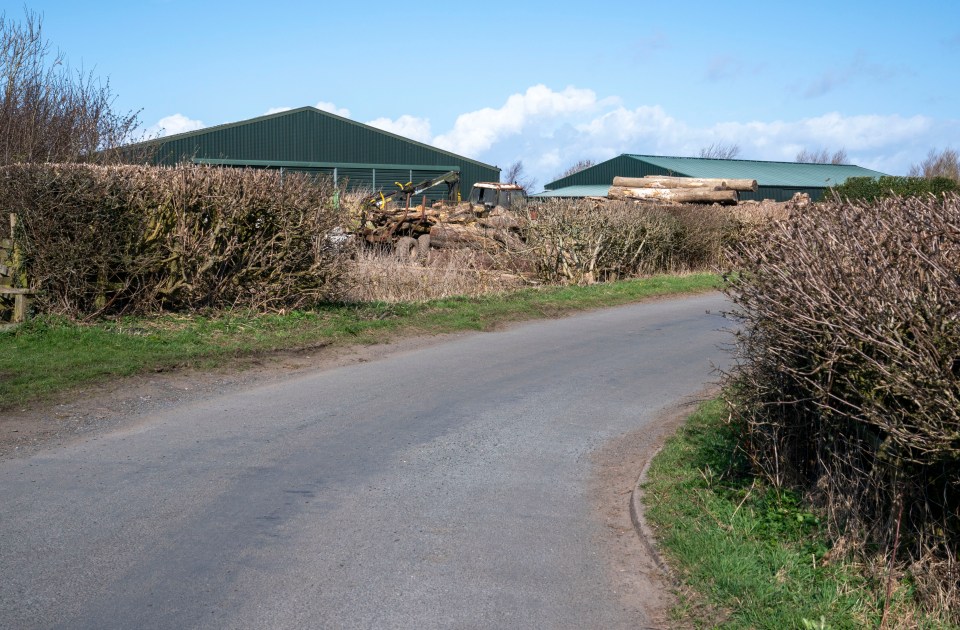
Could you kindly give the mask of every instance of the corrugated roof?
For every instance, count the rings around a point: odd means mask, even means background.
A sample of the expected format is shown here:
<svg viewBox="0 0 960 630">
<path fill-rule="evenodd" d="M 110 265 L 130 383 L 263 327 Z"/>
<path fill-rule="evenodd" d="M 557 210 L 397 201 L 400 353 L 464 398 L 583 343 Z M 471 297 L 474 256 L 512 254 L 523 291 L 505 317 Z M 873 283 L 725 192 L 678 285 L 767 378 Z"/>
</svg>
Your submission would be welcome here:
<svg viewBox="0 0 960 630">
<path fill-rule="evenodd" d="M 133 149 L 155 145 L 171 144 L 181 140 L 205 136 L 243 127 L 247 127 L 261 122 L 287 118 L 305 112 L 326 117 L 346 125 L 371 131 L 411 145 L 420 147 L 489 169 L 500 170 L 497 166 L 488 164 L 460 155 L 390 132 L 362 123 L 310 106 L 306 106 L 235 122 L 227 123 L 147 140 L 127 145 L 125 149 Z"/>
<path fill-rule="evenodd" d="M 854 165 L 817 164 L 744 160 L 730 160 L 682 157 L 671 157 L 628 154 L 625 156 L 642 161 L 667 170 L 682 176 L 712 178 L 745 179 L 755 179 L 760 186 L 825 187 L 841 184 L 851 177 L 880 177 L 886 174 Z"/>
<path fill-rule="evenodd" d="M 609 185 L 577 185 L 562 188 L 555 190 L 549 190 L 530 196 L 539 198 L 578 197 L 606 197 L 610 187 Z"/>
</svg>

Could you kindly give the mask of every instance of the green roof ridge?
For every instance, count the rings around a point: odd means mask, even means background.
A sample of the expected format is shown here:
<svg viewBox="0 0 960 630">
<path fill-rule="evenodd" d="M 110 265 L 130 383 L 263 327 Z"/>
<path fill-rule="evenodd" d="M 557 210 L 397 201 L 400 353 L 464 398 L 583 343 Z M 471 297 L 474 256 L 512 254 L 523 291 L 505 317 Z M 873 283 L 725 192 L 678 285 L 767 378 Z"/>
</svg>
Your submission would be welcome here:
<svg viewBox="0 0 960 630">
<path fill-rule="evenodd" d="M 346 123 L 387 135 L 400 140 L 468 162 L 490 169 L 500 170 L 498 166 L 485 163 L 421 142 L 363 123 L 311 106 L 304 106 L 298 108 L 267 114 L 244 120 L 216 125 L 186 132 L 138 142 L 133 144 L 127 145 L 123 148 L 132 148 L 175 141 L 233 128 L 306 111 L 332 117 Z"/>
</svg>

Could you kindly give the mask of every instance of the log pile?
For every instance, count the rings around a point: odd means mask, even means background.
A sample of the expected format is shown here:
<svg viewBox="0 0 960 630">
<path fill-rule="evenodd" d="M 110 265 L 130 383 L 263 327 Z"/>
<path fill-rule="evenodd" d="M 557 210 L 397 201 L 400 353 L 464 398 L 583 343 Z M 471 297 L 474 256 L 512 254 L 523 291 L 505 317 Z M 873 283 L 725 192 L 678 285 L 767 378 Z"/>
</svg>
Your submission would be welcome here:
<svg viewBox="0 0 960 630">
<path fill-rule="evenodd" d="M 493 252 L 507 248 L 518 248 L 521 243 L 519 238 L 520 222 L 516 215 L 501 207 L 490 208 L 465 202 L 455 205 L 439 203 L 431 205 L 419 205 L 408 208 L 404 207 L 367 208 L 362 215 L 358 234 L 369 243 L 394 243 L 399 254 L 424 256 L 430 247 L 442 249 L 469 249 Z"/>
<path fill-rule="evenodd" d="M 674 177 L 666 176 L 647 176 L 641 178 L 615 177 L 608 193 L 608 199 L 619 200 L 650 201 L 674 203 L 686 203 L 735 205 L 738 201 L 738 191 L 757 191 L 757 180 Z"/>
</svg>

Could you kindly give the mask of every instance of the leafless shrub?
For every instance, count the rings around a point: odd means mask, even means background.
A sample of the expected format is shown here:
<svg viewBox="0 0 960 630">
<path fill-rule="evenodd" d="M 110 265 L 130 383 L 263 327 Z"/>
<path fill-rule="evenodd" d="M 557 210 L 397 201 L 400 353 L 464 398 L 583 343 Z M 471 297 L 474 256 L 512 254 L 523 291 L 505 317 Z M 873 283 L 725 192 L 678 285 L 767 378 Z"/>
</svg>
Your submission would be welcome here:
<svg viewBox="0 0 960 630">
<path fill-rule="evenodd" d="M 554 180 L 558 180 L 580 172 L 595 165 L 595 161 L 588 159 L 581 159 L 566 169 L 560 174 L 554 177 Z"/>
<path fill-rule="evenodd" d="M 391 251 L 364 248 L 359 250 L 345 268 L 343 280 L 343 299 L 350 302 L 420 302 L 456 296 L 477 296 L 504 293 L 522 286 L 526 283 L 520 276 L 493 268 L 483 254 L 469 250 L 431 250 L 428 260 L 418 260 L 414 257 L 399 258 Z"/>
<path fill-rule="evenodd" d="M 76 72 L 70 68 L 62 54 L 51 55 L 49 43 L 42 36 L 42 18 L 27 10 L 23 22 L 16 22 L 5 14 L 0 15 L 0 121 L 0 164 L 23 162 L 62 162 L 86 160 L 108 160 L 114 157 L 114 150 L 130 138 L 138 123 L 137 112 L 120 113 L 113 108 L 114 97 L 107 81 L 103 83 L 92 73 Z"/>
<path fill-rule="evenodd" d="M 729 144 L 718 142 L 701 148 L 698 155 L 699 158 L 732 160 L 739 156 L 741 149 L 739 145 L 735 143 Z"/>
<path fill-rule="evenodd" d="M 941 151 L 931 150 L 926 157 L 920 164 L 912 165 L 908 173 L 909 177 L 920 177 L 931 179 L 938 177 L 945 177 L 960 182 L 960 154 L 954 149 L 947 148 Z"/>
<path fill-rule="evenodd" d="M 514 183 L 520 186 L 525 192 L 529 194 L 533 192 L 537 182 L 535 178 L 528 175 L 522 161 L 518 160 L 509 166 L 501 175 L 501 180 L 505 183 Z"/>
<path fill-rule="evenodd" d="M 846 150 L 842 148 L 832 153 L 828 149 L 822 148 L 817 150 L 811 150 L 803 149 L 795 156 L 795 162 L 801 163 L 824 164 L 832 164 L 836 165 L 847 164 L 849 159 Z"/>
<path fill-rule="evenodd" d="M 674 207 L 650 204 L 620 203 L 597 204 L 590 201 L 558 200 L 538 206 L 535 218 L 524 227 L 524 237 L 540 278 L 544 282 L 590 283 L 655 273 L 708 269 L 721 263 L 722 246 L 739 232 L 740 225 L 734 212 L 718 206 L 682 206 Z"/>
<path fill-rule="evenodd" d="M 866 552 L 877 548 L 888 573 L 898 567 L 908 569 L 928 605 L 960 621 L 957 554 L 960 548 L 960 285 L 957 273 L 960 256 L 960 196 L 938 198 L 889 198 L 871 205 L 835 202 L 808 208 L 739 243 L 728 252 L 736 273 L 728 289 L 744 328 L 738 337 L 739 362 L 729 377 L 735 414 L 744 424 L 744 448 L 756 466 L 775 484 L 802 488 L 821 505 L 838 544 Z"/>
<path fill-rule="evenodd" d="M 23 164 L 0 167 L 0 207 L 15 209 L 19 216 L 16 240 L 23 257 L 23 270 L 38 293 L 38 310 L 78 317 L 97 313 L 140 312 L 238 306 L 262 309 L 302 306 L 334 295 L 342 256 L 327 236 L 340 220 L 332 205 L 332 183 L 271 171 L 186 166 L 174 168 L 48 164 Z"/>
</svg>

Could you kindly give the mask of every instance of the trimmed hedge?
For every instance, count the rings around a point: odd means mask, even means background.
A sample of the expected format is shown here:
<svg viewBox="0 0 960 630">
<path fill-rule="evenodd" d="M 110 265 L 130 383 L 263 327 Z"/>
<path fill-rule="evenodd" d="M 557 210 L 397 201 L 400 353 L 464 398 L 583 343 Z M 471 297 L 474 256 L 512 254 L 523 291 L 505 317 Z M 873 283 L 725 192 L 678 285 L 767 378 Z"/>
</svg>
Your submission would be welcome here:
<svg viewBox="0 0 960 630">
<path fill-rule="evenodd" d="M 952 179 L 944 177 L 926 178 L 916 177 L 884 176 L 877 179 L 866 177 L 855 177 L 847 179 L 844 184 L 829 188 L 825 193 L 823 199 L 828 200 L 836 197 L 850 201 L 873 201 L 890 197 L 920 197 L 928 195 L 943 196 L 944 194 L 960 192 L 960 183 Z"/>
<path fill-rule="evenodd" d="M 588 200 L 552 200 L 536 205 L 536 219 L 525 223 L 522 229 L 526 257 L 530 257 L 539 278 L 546 283 L 588 283 L 626 278 L 649 274 L 708 269 L 719 267 L 723 260 L 723 247 L 786 211 L 781 209 L 766 210 L 751 206 L 729 208 L 698 205 L 671 206 L 625 202 L 598 204 Z"/>
<path fill-rule="evenodd" d="M 184 166 L 172 168 L 140 166 L 103 166 L 68 164 L 18 164 L 0 168 L 0 207 L 19 216 L 14 240 L 20 255 L 20 272 L 38 292 L 37 304 L 39 311 L 77 317 L 103 313 L 144 313 L 165 310 L 235 307 L 270 309 L 301 306 L 328 298 L 335 292 L 341 258 L 325 237 L 340 221 L 332 203 L 334 189 L 331 182 L 271 171 Z"/>
<path fill-rule="evenodd" d="M 960 292 L 960 196 L 949 194 L 940 197 L 888 198 L 872 203 L 826 202 L 774 225 L 759 238 L 746 240 L 729 252 L 736 274 L 727 288 L 743 327 L 738 337 L 738 360 L 729 381 L 735 417 L 743 423 L 744 447 L 755 466 L 775 484 L 802 489 L 822 507 L 837 542 L 875 553 L 874 561 L 883 567 L 895 557 L 900 569 L 910 571 L 919 594 L 931 607 L 960 618 Z"/>
</svg>

